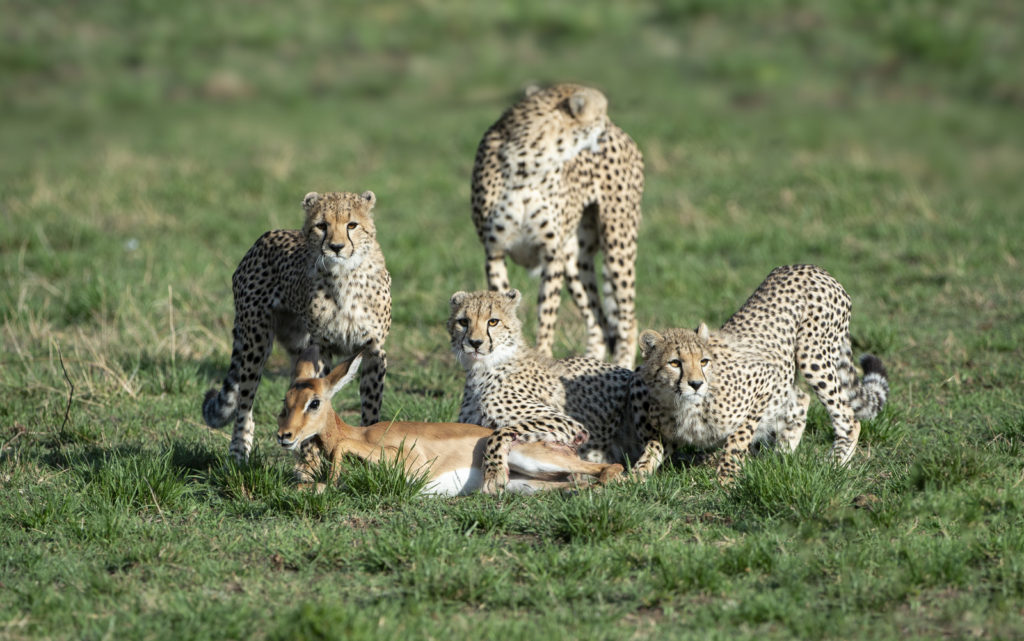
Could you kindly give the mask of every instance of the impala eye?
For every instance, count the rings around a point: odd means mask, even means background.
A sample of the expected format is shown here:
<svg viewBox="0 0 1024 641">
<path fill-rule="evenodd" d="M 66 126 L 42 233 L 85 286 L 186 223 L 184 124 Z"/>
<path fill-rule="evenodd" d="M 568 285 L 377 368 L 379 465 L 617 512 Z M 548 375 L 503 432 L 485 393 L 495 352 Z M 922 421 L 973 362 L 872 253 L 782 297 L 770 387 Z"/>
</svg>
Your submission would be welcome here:
<svg viewBox="0 0 1024 641">
<path fill-rule="evenodd" d="M 493 318 L 488 321 L 488 326 L 493 327 L 497 326 L 499 324 L 499 320 Z"/>
<path fill-rule="evenodd" d="M 350 230 L 356 229 L 354 228 L 358 227 L 358 223 L 354 222 L 350 222 L 346 227 Z"/>
<path fill-rule="evenodd" d="M 681 362 L 678 358 L 673 360 L 669 361 L 668 365 L 673 368 L 677 369 L 681 368 Z"/>
<path fill-rule="evenodd" d="M 315 411 L 319 409 L 320 405 L 320 400 L 315 398 L 311 400 L 307 406 L 307 411 Z"/>
</svg>

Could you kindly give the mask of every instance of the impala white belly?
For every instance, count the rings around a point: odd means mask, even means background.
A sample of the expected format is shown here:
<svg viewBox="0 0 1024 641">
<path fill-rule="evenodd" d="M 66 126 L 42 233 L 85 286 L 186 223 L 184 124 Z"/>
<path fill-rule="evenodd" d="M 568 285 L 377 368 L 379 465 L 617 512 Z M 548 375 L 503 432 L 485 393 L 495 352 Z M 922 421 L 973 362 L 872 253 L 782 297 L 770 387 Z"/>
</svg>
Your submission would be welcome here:
<svg viewBox="0 0 1024 641">
<path fill-rule="evenodd" d="M 483 482 L 483 474 L 478 468 L 472 467 L 454 469 L 446 472 L 429 482 L 422 490 L 422 494 L 444 496 L 457 496 L 471 493 L 479 489 Z"/>
</svg>

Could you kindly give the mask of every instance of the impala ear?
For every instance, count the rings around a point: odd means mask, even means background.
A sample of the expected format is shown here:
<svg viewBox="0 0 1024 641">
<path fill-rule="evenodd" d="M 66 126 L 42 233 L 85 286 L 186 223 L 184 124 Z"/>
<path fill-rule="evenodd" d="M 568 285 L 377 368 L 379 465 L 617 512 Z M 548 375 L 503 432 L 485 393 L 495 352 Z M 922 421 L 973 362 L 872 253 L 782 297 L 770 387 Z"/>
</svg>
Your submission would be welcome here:
<svg viewBox="0 0 1024 641">
<path fill-rule="evenodd" d="M 642 356 L 645 360 L 652 354 L 656 345 L 664 339 L 660 334 L 653 330 L 646 330 L 639 336 L 639 342 Z"/>
<path fill-rule="evenodd" d="M 363 356 L 361 351 L 350 359 L 339 364 L 329 372 L 326 378 L 328 386 L 327 396 L 332 397 L 347 384 L 357 375 Z"/>
<path fill-rule="evenodd" d="M 321 364 L 319 357 L 319 351 L 316 345 L 310 345 L 298 358 L 295 364 L 293 375 L 293 381 L 303 379 L 317 378 L 320 372 Z"/>
<path fill-rule="evenodd" d="M 710 337 L 710 333 L 707 325 L 703 322 L 701 322 L 695 331 L 698 337 L 703 341 L 708 341 Z"/>
<path fill-rule="evenodd" d="M 305 195 L 302 202 L 303 207 L 306 212 L 310 212 L 319 200 L 320 196 L 316 191 L 310 192 Z"/>
</svg>

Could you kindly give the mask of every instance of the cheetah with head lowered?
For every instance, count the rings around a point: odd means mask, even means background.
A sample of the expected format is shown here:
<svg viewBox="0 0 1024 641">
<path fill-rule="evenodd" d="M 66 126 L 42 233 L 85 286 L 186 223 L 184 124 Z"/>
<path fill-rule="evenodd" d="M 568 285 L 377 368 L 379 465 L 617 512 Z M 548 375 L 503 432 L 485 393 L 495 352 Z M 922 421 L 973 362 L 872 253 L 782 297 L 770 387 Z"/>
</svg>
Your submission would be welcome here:
<svg viewBox="0 0 1024 641">
<path fill-rule="evenodd" d="M 472 208 L 474 225 L 485 250 L 488 288 L 505 293 L 510 287 L 504 256 L 521 265 L 541 271 L 538 305 L 537 350 L 550 357 L 563 280 L 586 322 L 588 356 L 601 360 L 609 351 L 615 364 L 632 368 L 636 350 L 635 293 L 635 264 L 644 180 L 642 155 L 634 141 L 607 118 L 607 98 L 595 89 L 572 84 L 559 84 L 546 89 L 530 91 L 486 131 L 477 150 L 472 178 Z M 596 252 L 603 252 L 604 306 L 599 299 L 595 269 Z"/>
<path fill-rule="evenodd" d="M 554 360 L 525 346 L 517 313 L 521 298 L 520 291 L 513 289 L 506 292 L 456 292 L 450 299 L 451 312 L 447 325 L 454 353 L 467 374 L 459 421 L 485 426 L 497 430 L 487 443 L 482 464 L 485 493 L 501 492 L 508 480 L 508 454 L 512 444 L 540 441 L 562 444 L 574 448 L 582 459 L 600 463 L 617 463 L 634 454 L 635 433 L 629 417 L 630 370 L 585 357 Z"/>
<path fill-rule="evenodd" d="M 302 202 L 306 217 L 302 230 L 274 230 L 261 236 L 241 261 L 232 278 L 235 307 L 232 356 L 229 370 L 220 390 L 212 389 L 205 396 L 202 409 L 205 422 L 212 427 L 224 427 L 234 416 L 235 426 L 230 446 L 231 453 L 238 461 L 247 459 L 252 447 L 254 427 L 252 406 L 266 361 L 276 336 L 294 360 L 313 342 L 325 359 L 350 357 L 362 351 L 365 355 L 360 375 L 361 418 L 364 426 L 379 422 L 387 355 L 382 348 L 391 326 L 390 278 L 377 240 L 372 210 L 377 199 L 372 191 L 360 194 L 340 192 L 306 194 Z"/>
<path fill-rule="evenodd" d="M 777 267 L 719 331 L 710 331 L 702 322 L 697 330 L 671 329 L 661 334 L 648 330 L 641 335 L 640 344 L 644 362 L 638 369 L 631 400 L 645 450 L 633 471 L 639 477 L 650 473 L 662 463 L 664 448 L 682 444 L 703 449 L 725 447 L 717 468 L 719 479 L 727 484 L 734 478 L 752 442 L 771 439 L 790 452 L 798 445 L 804 431 L 810 397 L 796 385 L 798 370 L 830 414 L 834 432 L 832 456 L 839 464 L 847 464 L 854 452 L 860 432 L 860 420 L 872 419 L 886 403 L 889 388 L 886 370 L 878 358 L 867 354 L 860 360 L 865 375 L 860 379 L 852 361 L 849 331 L 851 300 L 844 288 L 824 270 L 811 264 Z"/>
</svg>

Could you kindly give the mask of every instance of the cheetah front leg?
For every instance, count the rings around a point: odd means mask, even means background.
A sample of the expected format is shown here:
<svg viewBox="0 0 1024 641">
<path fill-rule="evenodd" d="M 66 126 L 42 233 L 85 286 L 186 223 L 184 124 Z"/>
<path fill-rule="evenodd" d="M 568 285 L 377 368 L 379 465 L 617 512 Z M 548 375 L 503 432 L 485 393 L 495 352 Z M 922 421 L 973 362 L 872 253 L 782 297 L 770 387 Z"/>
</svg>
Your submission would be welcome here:
<svg viewBox="0 0 1024 641">
<path fill-rule="evenodd" d="M 380 421 L 383 389 L 387 366 L 385 351 L 376 347 L 365 356 L 360 370 L 360 382 L 361 420 L 363 426 L 371 425 Z"/>
<path fill-rule="evenodd" d="M 551 357 L 554 340 L 554 331 L 561 299 L 561 295 L 565 274 L 565 264 L 564 253 L 558 249 L 551 251 L 545 248 L 538 301 L 537 351 L 545 356 Z"/>
<path fill-rule="evenodd" d="M 745 424 L 728 435 L 722 454 L 717 467 L 717 476 L 722 486 L 730 486 L 734 483 L 749 450 L 757 424 L 759 419 L 748 419 Z"/>
<path fill-rule="evenodd" d="M 634 479 L 641 480 L 649 476 L 661 466 L 667 453 L 659 433 L 652 423 L 652 419 L 647 409 L 650 405 L 649 390 L 636 374 L 631 381 L 630 402 L 634 429 L 639 442 L 643 448 L 641 455 L 632 467 L 630 474 Z"/>
</svg>

